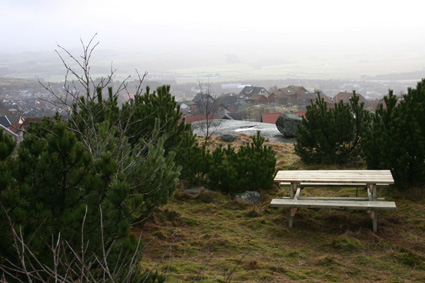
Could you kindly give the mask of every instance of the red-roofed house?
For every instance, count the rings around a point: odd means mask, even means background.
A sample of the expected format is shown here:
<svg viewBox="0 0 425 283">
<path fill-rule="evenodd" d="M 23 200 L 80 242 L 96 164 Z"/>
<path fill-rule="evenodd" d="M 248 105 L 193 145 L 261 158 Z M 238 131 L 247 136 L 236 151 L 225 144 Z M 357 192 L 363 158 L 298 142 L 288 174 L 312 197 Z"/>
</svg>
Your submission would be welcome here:
<svg viewBox="0 0 425 283">
<path fill-rule="evenodd" d="M 269 102 L 272 103 L 276 103 L 285 104 L 289 102 L 294 103 L 304 95 L 307 91 L 303 86 L 297 86 L 291 85 L 285 88 L 281 88 L 274 92 L 269 96 Z"/>
<path fill-rule="evenodd" d="M 9 128 L 12 132 L 17 133 L 19 132 L 19 128 L 21 124 L 20 123 L 16 123 L 12 122 L 11 125 L 11 127 Z"/>
<path fill-rule="evenodd" d="M 259 94 L 255 94 L 250 97 L 250 101 L 255 103 L 258 104 L 266 104 L 270 101 L 268 99 L 265 95 Z"/>
<path fill-rule="evenodd" d="M 281 113 L 282 112 L 276 112 L 274 113 L 262 113 L 261 122 L 264 123 L 268 123 L 275 124 L 277 120 Z"/>
<path fill-rule="evenodd" d="M 305 118 L 306 116 L 306 111 L 297 111 L 299 112 L 295 112 L 298 116 L 303 117 Z"/>
<path fill-rule="evenodd" d="M 268 123 L 275 124 L 281 113 L 282 112 L 277 112 L 273 113 L 262 113 L 261 122 L 264 123 Z M 306 111 L 297 111 L 299 112 L 295 112 L 298 116 L 303 117 L 305 117 Z"/>
</svg>

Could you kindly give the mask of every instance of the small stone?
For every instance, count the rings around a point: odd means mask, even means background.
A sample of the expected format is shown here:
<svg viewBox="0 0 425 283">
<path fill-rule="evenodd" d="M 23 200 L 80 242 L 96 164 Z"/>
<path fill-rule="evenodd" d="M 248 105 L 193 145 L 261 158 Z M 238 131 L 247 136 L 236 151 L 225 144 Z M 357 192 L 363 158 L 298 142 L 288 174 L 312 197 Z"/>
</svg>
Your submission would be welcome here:
<svg viewBox="0 0 425 283">
<path fill-rule="evenodd" d="M 237 199 L 241 201 L 244 201 L 251 204 L 257 204 L 261 202 L 261 196 L 259 192 L 255 191 L 247 191 L 245 192 L 236 194 L 235 197 Z"/>
<path fill-rule="evenodd" d="M 193 187 L 188 189 L 187 189 L 183 192 L 187 193 L 192 194 L 199 194 L 201 190 L 205 190 L 203 191 L 207 192 L 210 190 L 203 188 L 205 187 Z"/>
<path fill-rule="evenodd" d="M 238 139 L 239 137 L 238 135 L 226 133 L 227 134 L 222 134 L 221 136 L 221 140 L 225 142 L 232 142 Z"/>
</svg>

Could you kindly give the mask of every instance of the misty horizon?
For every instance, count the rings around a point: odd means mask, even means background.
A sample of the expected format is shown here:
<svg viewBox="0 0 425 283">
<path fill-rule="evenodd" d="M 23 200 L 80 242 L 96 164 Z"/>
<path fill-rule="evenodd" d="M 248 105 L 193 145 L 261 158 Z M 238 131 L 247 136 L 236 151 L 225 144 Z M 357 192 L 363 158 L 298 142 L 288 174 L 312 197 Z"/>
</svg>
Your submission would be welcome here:
<svg viewBox="0 0 425 283">
<path fill-rule="evenodd" d="M 327 79 L 332 78 L 357 79 L 363 76 L 370 76 L 383 74 L 424 71 L 425 63 L 424 38 L 425 25 L 421 13 L 421 1 L 392 2 L 388 1 L 359 1 L 347 4 L 336 1 L 299 1 L 295 3 L 280 3 L 276 1 L 264 1 L 254 4 L 241 1 L 216 1 L 208 3 L 188 0 L 176 2 L 171 1 L 137 2 L 127 0 L 115 2 L 93 0 L 87 1 L 78 0 L 71 3 L 66 3 L 49 0 L 27 0 L 23 1 L 1 0 L 0 23 L 2 27 L 0 31 L 0 68 L 9 68 L 19 61 L 25 60 L 60 65 L 60 60 L 54 51 L 59 44 L 77 56 L 81 50 L 80 38 L 87 44 L 96 33 L 95 41 L 100 43 L 93 55 L 93 63 L 105 69 L 112 64 L 121 73 L 133 72 L 135 68 L 152 73 L 171 73 L 198 77 L 210 74 L 220 74 L 223 80 L 237 80 L 244 77 L 251 78 L 285 78 L 290 77 Z M 25 75 L 16 71 L 17 76 Z"/>
</svg>

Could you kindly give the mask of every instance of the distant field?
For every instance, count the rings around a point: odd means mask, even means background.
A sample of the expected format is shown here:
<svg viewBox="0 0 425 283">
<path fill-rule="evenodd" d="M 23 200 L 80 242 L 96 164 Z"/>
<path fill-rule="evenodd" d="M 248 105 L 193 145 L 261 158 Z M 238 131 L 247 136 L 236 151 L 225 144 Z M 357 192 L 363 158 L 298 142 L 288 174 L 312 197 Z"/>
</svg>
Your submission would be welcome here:
<svg viewBox="0 0 425 283">
<path fill-rule="evenodd" d="M 425 59 L 423 54 L 410 54 L 408 58 L 393 56 L 390 61 L 386 56 L 377 55 L 373 57 L 366 57 L 358 53 L 347 54 L 343 52 L 306 55 L 301 53 L 297 55 L 271 54 L 257 54 L 256 57 L 241 53 L 237 62 L 226 62 L 226 55 L 212 52 L 203 54 L 197 53 L 190 53 L 182 55 L 177 53 L 169 54 L 159 54 L 148 56 L 142 54 L 104 53 L 94 54 L 92 65 L 93 77 L 106 76 L 112 68 L 117 70 L 116 79 L 123 79 L 129 75 L 135 76 L 135 69 L 142 73 L 146 71 L 165 80 L 175 80 L 179 83 L 196 82 L 208 80 L 212 82 L 262 80 L 267 79 L 285 79 L 290 78 L 297 79 L 360 79 L 363 75 L 370 76 L 382 74 L 409 72 L 423 70 L 425 66 Z M 37 54 L 16 55 L 12 58 L 0 56 L 0 76 L 5 76 L 21 78 L 42 78 L 47 81 L 58 82 L 63 80 L 65 72 L 60 60 L 54 52 L 38 56 Z"/>
</svg>

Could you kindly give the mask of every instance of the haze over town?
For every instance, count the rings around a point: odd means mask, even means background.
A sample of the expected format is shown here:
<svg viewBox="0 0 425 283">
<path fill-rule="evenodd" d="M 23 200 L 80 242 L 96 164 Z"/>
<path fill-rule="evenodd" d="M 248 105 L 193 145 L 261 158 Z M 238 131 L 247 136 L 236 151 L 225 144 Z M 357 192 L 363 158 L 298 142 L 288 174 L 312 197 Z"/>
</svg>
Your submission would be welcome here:
<svg viewBox="0 0 425 283">
<path fill-rule="evenodd" d="M 94 68 L 100 75 L 110 69 L 111 61 L 121 75 L 134 74 L 134 68 L 155 75 L 174 79 L 181 78 L 198 80 L 207 77 L 214 81 L 237 81 L 249 79 L 359 79 L 369 76 L 396 73 L 417 72 L 411 79 L 417 80 L 425 76 L 425 24 L 422 13 L 424 4 L 420 1 L 357 1 L 353 2 L 335 1 L 263 1 L 259 2 L 233 1 L 125 1 L 78 0 L 74 1 L 32 0 L 17 1 L 0 0 L 0 39 L 0 76 L 31 77 L 41 77 L 48 80 L 58 80 L 63 70 L 55 51 L 58 44 L 77 54 L 81 51 L 80 39 L 87 42 L 97 33 L 95 40 L 100 42 L 93 59 Z M 33 72 L 21 67 L 26 64 Z M 48 73 L 43 67 L 50 66 Z M 52 71 L 56 65 L 57 72 Z"/>
</svg>

